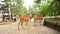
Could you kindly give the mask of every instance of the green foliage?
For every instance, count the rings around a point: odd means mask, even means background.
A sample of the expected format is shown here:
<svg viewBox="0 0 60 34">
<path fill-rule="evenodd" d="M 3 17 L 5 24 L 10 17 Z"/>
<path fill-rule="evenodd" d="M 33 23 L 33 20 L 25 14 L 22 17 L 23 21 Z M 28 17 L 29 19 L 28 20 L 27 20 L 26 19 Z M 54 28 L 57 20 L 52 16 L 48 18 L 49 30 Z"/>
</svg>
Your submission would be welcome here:
<svg viewBox="0 0 60 34">
<path fill-rule="evenodd" d="M 35 4 L 34 9 L 35 7 L 34 11 L 35 9 L 34 14 L 41 15 L 45 16 L 47 11 L 48 5 L 49 7 L 48 3 L 44 2 L 44 3 Z M 38 8 L 38 9 L 37 10 L 37 8 Z"/>
<path fill-rule="evenodd" d="M 14 4 L 12 7 L 14 8 L 12 10 L 13 13 L 17 14 L 17 15 L 20 15 L 21 14 L 20 12 L 23 11 L 21 10 L 22 8 L 21 8 L 23 3 L 22 0 L 17 0 L 17 1 L 15 0 L 17 3 L 16 7 Z M 14 0 L 13 0 L 14 1 Z"/>
<path fill-rule="evenodd" d="M 40 8 L 40 14 L 44 16 L 47 14 L 47 9 L 49 5 L 47 4 L 49 3 L 43 2 L 45 3 L 41 3 Z"/>
<path fill-rule="evenodd" d="M 14 5 L 10 4 L 7 5 L 10 6 L 11 6 L 11 7 L 9 8 L 13 9 L 11 11 L 16 14 L 19 15 L 27 15 L 29 12 L 31 13 L 33 13 L 37 15 L 49 16 L 53 16 L 60 15 L 60 0 L 48 0 L 48 2 L 45 2 L 41 3 L 40 0 L 36 0 L 34 1 L 38 1 L 34 3 L 33 8 L 31 8 L 30 6 L 29 11 L 28 13 L 28 11 L 23 5 L 23 0 L 12 0 L 13 3 L 14 1 L 17 2 L 17 5 L 12 4 Z M 9 0 L 5 0 L 5 2 L 12 2 Z M 14 8 L 11 8 L 12 7 L 13 7 Z"/>
<path fill-rule="evenodd" d="M 34 14 L 39 15 L 39 8 L 36 8 L 34 12 Z"/>
<path fill-rule="evenodd" d="M 46 2 L 40 3 L 42 2 L 38 3 L 35 3 L 34 7 L 35 9 L 34 8 L 34 13 L 39 15 L 48 16 L 55 16 L 60 14 L 60 1 L 58 0 L 48 0 L 48 2 Z M 39 7 L 38 11 L 36 8 Z"/>
<path fill-rule="evenodd" d="M 59 0 L 54 0 L 50 5 L 48 9 L 50 9 L 52 13 L 50 14 L 56 16 L 57 14 L 58 16 L 60 11 L 59 8 L 60 10 L 59 6 L 60 6 Z"/>
<path fill-rule="evenodd" d="M 23 5 L 23 0 L 18 0 L 16 1 L 17 3 L 16 7 L 15 5 L 11 6 L 13 7 L 12 12 L 18 15 L 27 15 L 28 14 L 27 10 Z"/>
</svg>

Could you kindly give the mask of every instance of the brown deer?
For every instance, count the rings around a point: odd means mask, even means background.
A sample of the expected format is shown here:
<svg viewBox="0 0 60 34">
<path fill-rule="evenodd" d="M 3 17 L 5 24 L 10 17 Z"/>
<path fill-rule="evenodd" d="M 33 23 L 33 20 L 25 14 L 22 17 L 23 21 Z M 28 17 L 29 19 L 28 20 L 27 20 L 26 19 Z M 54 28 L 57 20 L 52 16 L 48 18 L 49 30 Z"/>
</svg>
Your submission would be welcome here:
<svg viewBox="0 0 60 34">
<path fill-rule="evenodd" d="M 30 20 L 30 16 L 28 16 L 24 15 L 26 16 L 22 16 L 18 17 L 20 18 L 20 20 L 18 24 L 18 31 L 19 29 L 19 28 L 20 23 L 22 27 L 23 25 L 23 23 L 26 22 L 26 25 Z"/>
</svg>

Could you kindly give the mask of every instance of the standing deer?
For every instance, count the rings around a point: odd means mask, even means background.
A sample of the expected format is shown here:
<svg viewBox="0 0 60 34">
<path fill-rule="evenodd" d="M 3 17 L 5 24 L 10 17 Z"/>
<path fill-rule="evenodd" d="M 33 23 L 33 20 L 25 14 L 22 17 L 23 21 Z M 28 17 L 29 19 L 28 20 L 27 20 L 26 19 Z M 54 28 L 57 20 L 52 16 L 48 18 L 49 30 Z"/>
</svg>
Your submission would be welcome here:
<svg viewBox="0 0 60 34">
<path fill-rule="evenodd" d="M 26 25 L 30 20 L 30 16 L 20 16 L 20 18 L 19 16 L 20 20 L 18 24 L 18 31 L 19 29 L 19 28 L 20 23 L 22 27 L 23 25 L 23 23 L 26 22 Z"/>
</svg>

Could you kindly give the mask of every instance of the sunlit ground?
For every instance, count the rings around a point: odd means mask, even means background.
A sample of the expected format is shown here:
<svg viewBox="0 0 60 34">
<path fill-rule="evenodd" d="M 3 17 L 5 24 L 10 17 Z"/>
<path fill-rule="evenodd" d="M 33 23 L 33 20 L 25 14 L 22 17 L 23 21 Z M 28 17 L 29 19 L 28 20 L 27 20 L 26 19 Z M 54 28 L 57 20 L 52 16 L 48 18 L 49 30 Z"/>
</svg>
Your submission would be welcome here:
<svg viewBox="0 0 60 34">
<path fill-rule="evenodd" d="M 18 31 L 18 25 L 19 21 L 15 22 L 12 22 L 14 23 L 7 22 L 11 24 L 4 25 L 0 25 L 0 34 L 60 34 L 60 32 L 57 31 L 53 29 L 42 25 L 38 26 L 34 26 L 36 27 L 32 26 L 35 24 L 32 23 L 35 23 L 33 21 L 28 24 L 28 25 L 27 25 L 23 25 L 23 29 L 21 25 L 20 24 L 20 29 Z M 31 24 L 33 25 L 29 25 L 29 24 Z"/>
</svg>

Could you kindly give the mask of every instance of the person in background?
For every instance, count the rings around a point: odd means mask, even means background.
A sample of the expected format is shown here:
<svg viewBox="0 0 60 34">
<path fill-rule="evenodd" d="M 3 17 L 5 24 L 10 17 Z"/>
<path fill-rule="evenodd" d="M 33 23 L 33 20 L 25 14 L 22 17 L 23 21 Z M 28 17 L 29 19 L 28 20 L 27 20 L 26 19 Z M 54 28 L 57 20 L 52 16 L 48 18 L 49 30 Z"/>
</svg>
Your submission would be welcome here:
<svg viewBox="0 0 60 34">
<path fill-rule="evenodd" d="M 15 23 L 16 19 L 16 15 L 13 16 L 13 20 Z"/>
<path fill-rule="evenodd" d="M 30 13 L 30 19 L 32 19 L 32 13 Z"/>
</svg>

